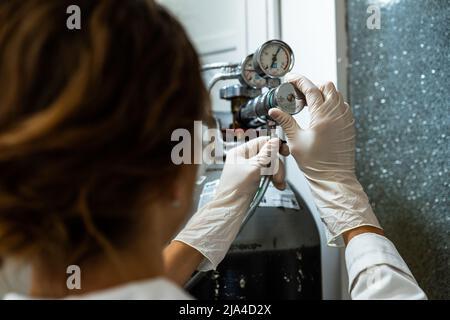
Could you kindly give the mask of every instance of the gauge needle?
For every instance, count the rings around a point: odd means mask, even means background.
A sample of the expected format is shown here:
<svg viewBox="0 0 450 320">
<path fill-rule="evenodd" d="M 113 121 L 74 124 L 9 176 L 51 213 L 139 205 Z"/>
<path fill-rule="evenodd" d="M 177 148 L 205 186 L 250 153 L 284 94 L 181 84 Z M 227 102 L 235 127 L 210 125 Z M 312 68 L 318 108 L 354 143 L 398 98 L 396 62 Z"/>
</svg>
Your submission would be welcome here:
<svg viewBox="0 0 450 320">
<path fill-rule="evenodd" d="M 271 68 L 276 68 L 277 57 L 280 51 L 281 51 L 281 47 L 279 47 L 276 53 L 273 55 Z"/>
</svg>

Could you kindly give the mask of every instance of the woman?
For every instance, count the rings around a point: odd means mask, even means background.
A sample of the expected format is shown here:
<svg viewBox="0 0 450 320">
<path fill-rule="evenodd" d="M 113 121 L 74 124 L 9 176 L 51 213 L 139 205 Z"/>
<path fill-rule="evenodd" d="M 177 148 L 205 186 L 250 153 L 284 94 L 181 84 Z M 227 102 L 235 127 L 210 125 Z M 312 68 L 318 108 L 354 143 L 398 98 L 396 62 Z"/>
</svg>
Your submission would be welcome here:
<svg viewBox="0 0 450 320">
<path fill-rule="evenodd" d="M 91 0 L 77 1 L 82 13 L 82 30 L 67 30 L 66 25 L 66 9 L 74 2 L 63 0 L 20 0 L 0 2 L 0 198 L 0 257 L 22 261 L 32 267 L 30 292 L 25 296 L 10 293 L 8 299 L 47 298 L 120 299 L 183 299 L 189 297 L 180 287 L 196 269 L 207 270 L 215 268 L 223 258 L 238 231 L 247 208 L 258 186 L 261 170 L 279 150 L 279 140 L 259 138 L 230 151 L 214 200 L 196 213 L 171 242 L 190 210 L 197 168 L 192 165 L 175 166 L 171 160 L 171 133 L 180 127 L 192 131 L 194 121 L 206 119 L 208 98 L 201 79 L 198 57 L 180 24 L 154 1 Z M 394 297 L 423 297 L 422 292 L 390 242 L 382 236 L 382 231 L 354 175 L 354 148 L 353 119 L 349 108 L 331 84 L 320 90 L 303 77 L 292 82 L 305 93 L 313 115 L 311 129 L 302 131 L 291 117 L 277 110 L 270 114 L 285 130 L 292 153 L 308 179 L 332 242 L 343 237 L 354 256 L 372 244 L 372 254 L 384 244 L 398 258 L 373 260 L 350 268 L 352 297 L 386 297 L 364 286 L 367 269 L 374 267 L 396 280 L 401 289 Z M 67 284 L 67 267 L 77 265 L 81 271 L 81 288 L 73 291 Z M 271 178 L 279 189 L 285 188 L 283 166 Z"/>
<path fill-rule="evenodd" d="M 145 298 L 183 298 L 188 296 L 171 283 L 183 284 L 205 257 L 192 247 L 180 241 L 169 243 L 190 211 L 197 169 L 194 165 L 175 166 L 171 160 L 171 133 L 180 127 L 192 131 L 194 121 L 205 119 L 208 96 L 202 82 L 197 54 L 179 23 L 158 5 L 150 1 L 78 1 L 82 14 L 82 29 L 78 31 L 66 29 L 66 9 L 73 1 L 4 1 L 0 5 L 0 160 L 0 257 L 21 260 L 32 265 L 31 297 L 58 298 L 70 295 L 81 295 L 146 279 L 143 283 Z M 260 179 L 258 166 L 271 145 L 263 138 L 251 142 L 250 147 L 266 147 L 258 154 L 254 148 L 245 166 L 227 165 L 218 194 L 223 194 L 196 217 L 206 216 L 217 233 L 207 241 L 214 242 L 206 254 L 215 266 L 223 258 L 240 225 L 244 212 L 256 190 Z M 66 268 L 71 265 L 80 266 L 82 276 L 81 290 L 68 290 Z M 192 227 L 183 233 L 187 239 L 189 231 L 196 237 L 202 236 L 196 228 Z M 284 187 L 281 171 L 274 179 L 275 184 Z M 233 151 L 239 157 L 245 153 L 245 146 Z M 231 216 L 224 222 L 222 206 Z M 141 296 L 130 293 L 122 298 L 137 298 Z M 212 221 L 217 214 L 219 221 Z"/>
</svg>

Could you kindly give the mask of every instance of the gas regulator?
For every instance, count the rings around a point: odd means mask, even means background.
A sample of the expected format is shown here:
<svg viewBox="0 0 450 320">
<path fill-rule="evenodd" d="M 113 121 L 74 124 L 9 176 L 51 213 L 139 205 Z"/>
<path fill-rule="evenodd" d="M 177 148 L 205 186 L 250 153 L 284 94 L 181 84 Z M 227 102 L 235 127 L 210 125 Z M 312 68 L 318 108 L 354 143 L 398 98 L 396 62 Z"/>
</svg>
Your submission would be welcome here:
<svg viewBox="0 0 450 320">
<path fill-rule="evenodd" d="M 231 109 L 233 116 L 233 122 L 232 127 L 245 129 L 254 128 L 270 125 L 271 120 L 267 113 L 273 108 L 278 108 L 292 115 L 301 111 L 307 103 L 304 97 L 291 83 L 282 83 L 282 78 L 293 69 L 295 60 L 293 52 L 289 45 L 280 40 L 270 40 L 259 47 L 256 52 L 246 57 L 242 62 L 237 64 L 229 63 L 219 63 L 204 66 L 202 70 L 206 71 L 216 69 L 221 70 L 214 75 L 208 86 L 210 91 L 218 81 L 234 79 L 239 80 L 239 84 L 225 86 L 220 91 L 220 98 L 231 102 Z"/>
</svg>

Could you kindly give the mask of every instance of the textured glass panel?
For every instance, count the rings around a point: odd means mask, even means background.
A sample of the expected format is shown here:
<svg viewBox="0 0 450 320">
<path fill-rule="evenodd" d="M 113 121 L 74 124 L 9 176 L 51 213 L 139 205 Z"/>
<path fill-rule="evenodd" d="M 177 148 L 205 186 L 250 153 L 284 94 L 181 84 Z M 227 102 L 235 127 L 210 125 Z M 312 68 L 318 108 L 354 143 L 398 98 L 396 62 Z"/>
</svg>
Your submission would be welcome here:
<svg viewBox="0 0 450 320">
<path fill-rule="evenodd" d="M 393 240 L 419 282 L 430 298 L 450 298 L 450 236 L 449 183 L 450 65 L 450 0 L 347 0 L 348 13 L 349 49 L 350 60 L 349 73 L 350 98 L 357 121 L 357 171 L 388 237 Z M 370 30 L 366 23 L 370 15 L 367 10 L 373 3 L 381 8 L 381 29 Z"/>
</svg>

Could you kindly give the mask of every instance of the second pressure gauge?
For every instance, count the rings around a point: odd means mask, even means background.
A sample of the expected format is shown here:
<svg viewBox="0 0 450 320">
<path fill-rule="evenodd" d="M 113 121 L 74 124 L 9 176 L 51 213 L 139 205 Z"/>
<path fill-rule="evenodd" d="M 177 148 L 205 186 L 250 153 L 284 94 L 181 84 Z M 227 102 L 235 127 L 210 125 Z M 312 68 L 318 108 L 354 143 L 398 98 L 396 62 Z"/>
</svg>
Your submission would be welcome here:
<svg viewBox="0 0 450 320">
<path fill-rule="evenodd" d="M 256 72 L 254 67 L 253 64 L 253 55 L 248 55 L 244 60 L 241 65 L 241 74 L 240 78 L 244 83 L 245 84 L 251 87 L 256 89 L 260 89 L 266 86 L 266 79 L 262 77 Z"/>
<path fill-rule="evenodd" d="M 253 60 L 253 64 L 257 73 L 261 76 L 268 76 L 272 78 L 279 78 L 284 76 L 291 71 L 294 64 L 294 57 L 293 52 L 289 45 L 282 41 L 278 40 L 272 40 L 265 43 L 258 49 L 254 55 Z"/>
</svg>

